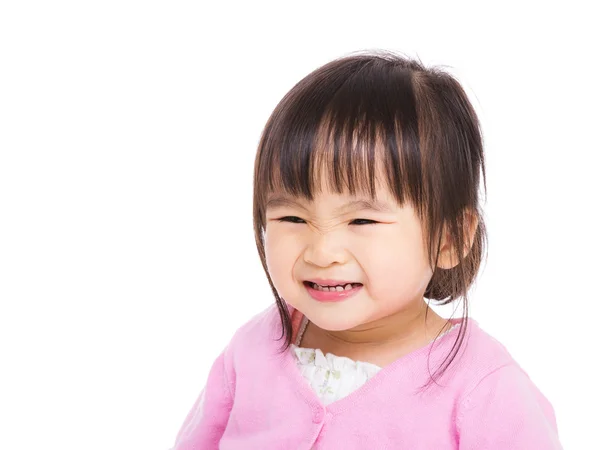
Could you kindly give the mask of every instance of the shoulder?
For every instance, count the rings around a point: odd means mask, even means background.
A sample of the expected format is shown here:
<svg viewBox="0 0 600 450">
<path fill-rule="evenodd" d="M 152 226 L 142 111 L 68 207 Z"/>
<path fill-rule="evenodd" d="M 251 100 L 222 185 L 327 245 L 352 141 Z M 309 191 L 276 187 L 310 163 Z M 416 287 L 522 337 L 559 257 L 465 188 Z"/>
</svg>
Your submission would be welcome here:
<svg viewBox="0 0 600 450">
<path fill-rule="evenodd" d="M 527 373 L 513 357 L 509 350 L 497 339 L 480 327 L 479 323 L 473 319 L 469 319 L 469 324 L 471 328 L 466 345 L 465 354 L 468 364 L 465 364 L 471 374 L 471 385 L 467 392 L 473 392 L 479 385 L 491 382 L 514 383 L 529 384 L 531 381 Z"/>
<path fill-rule="evenodd" d="M 255 314 L 237 329 L 224 352 L 224 364 L 233 395 L 237 392 L 248 392 L 247 389 L 253 389 L 252 385 L 258 382 L 264 384 L 272 377 L 275 372 L 281 370 L 282 365 L 286 363 L 288 352 L 281 352 L 284 337 L 278 305 L 274 303 Z"/>
<path fill-rule="evenodd" d="M 517 363 L 513 362 L 498 368 L 485 376 L 464 396 L 457 409 L 456 424 L 464 448 L 497 448 L 528 449 L 532 448 L 561 449 L 554 407 L 550 402 L 532 381 L 528 375 Z"/>
<path fill-rule="evenodd" d="M 525 434 L 523 430 L 536 430 L 556 442 L 556 418 L 552 405 L 534 383 L 526 372 L 512 356 L 505 346 L 479 326 L 477 322 L 471 319 L 469 337 L 465 350 L 463 365 L 463 381 L 457 414 L 457 423 L 460 428 L 472 430 L 478 424 L 489 431 L 493 425 L 503 429 L 507 427 Z M 552 445 L 544 448 L 557 448 Z"/>
<path fill-rule="evenodd" d="M 274 303 L 259 311 L 250 318 L 237 329 L 232 338 L 228 346 L 232 350 L 260 344 L 264 345 L 265 341 L 272 339 L 275 340 L 282 335 L 282 328 L 278 305 Z"/>
<path fill-rule="evenodd" d="M 469 318 L 466 322 L 463 340 L 459 338 L 460 330 L 456 335 L 456 342 L 446 342 L 446 350 L 453 344 L 459 346 L 455 357 L 448 372 L 448 376 L 458 395 L 458 400 L 463 399 L 468 396 L 487 378 L 494 379 L 499 376 L 518 377 L 527 376 L 505 346 L 493 336 L 483 329 L 475 319 Z"/>
<path fill-rule="evenodd" d="M 459 352 L 463 370 L 470 380 L 471 386 L 464 386 L 468 390 L 474 387 L 479 381 L 488 375 L 503 367 L 514 365 L 518 365 L 509 351 L 502 343 L 482 328 L 475 319 L 470 318 L 467 322 L 467 327 L 463 344 L 463 348 Z"/>
</svg>

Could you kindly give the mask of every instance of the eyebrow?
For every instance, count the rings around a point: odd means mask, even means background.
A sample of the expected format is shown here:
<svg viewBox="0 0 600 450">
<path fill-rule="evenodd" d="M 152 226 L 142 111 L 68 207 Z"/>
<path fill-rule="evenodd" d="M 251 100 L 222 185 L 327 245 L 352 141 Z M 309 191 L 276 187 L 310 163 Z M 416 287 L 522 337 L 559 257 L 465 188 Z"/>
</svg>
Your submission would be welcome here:
<svg viewBox="0 0 600 450">
<path fill-rule="evenodd" d="M 360 210 L 365 210 L 386 213 L 390 213 L 394 211 L 388 204 L 375 201 L 361 199 L 363 200 L 356 200 L 348 202 L 334 210 L 335 213 L 340 213 L 353 210 L 355 211 Z M 297 207 L 307 211 L 307 208 L 301 203 L 290 197 L 280 196 L 274 196 L 267 201 L 266 208 L 291 207 Z"/>
</svg>

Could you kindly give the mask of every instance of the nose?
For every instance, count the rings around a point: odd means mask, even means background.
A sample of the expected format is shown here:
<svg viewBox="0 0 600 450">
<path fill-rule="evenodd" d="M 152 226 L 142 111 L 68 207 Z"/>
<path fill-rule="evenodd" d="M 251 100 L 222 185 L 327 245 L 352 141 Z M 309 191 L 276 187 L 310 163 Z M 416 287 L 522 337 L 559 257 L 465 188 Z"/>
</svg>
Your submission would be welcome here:
<svg viewBox="0 0 600 450">
<path fill-rule="evenodd" d="M 347 262 L 348 258 L 348 252 L 344 245 L 331 233 L 314 233 L 304 252 L 303 257 L 306 263 L 321 267 L 327 267 L 337 263 L 340 264 Z"/>
</svg>

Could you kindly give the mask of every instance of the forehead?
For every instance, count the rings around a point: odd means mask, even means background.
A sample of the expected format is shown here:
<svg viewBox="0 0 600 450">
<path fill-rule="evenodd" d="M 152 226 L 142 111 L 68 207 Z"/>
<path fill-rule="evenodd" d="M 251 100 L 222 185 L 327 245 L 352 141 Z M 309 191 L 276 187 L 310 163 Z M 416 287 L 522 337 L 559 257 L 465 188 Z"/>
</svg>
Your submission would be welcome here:
<svg viewBox="0 0 600 450">
<path fill-rule="evenodd" d="M 397 210 L 398 206 L 391 193 L 383 189 L 378 189 L 375 197 L 360 194 L 356 195 L 352 195 L 347 192 L 338 193 L 327 190 L 316 193 L 311 201 L 299 195 L 294 195 L 281 191 L 273 192 L 268 195 L 266 205 L 267 209 L 272 209 L 284 207 L 293 207 L 305 209 L 309 209 L 316 206 L 322 206 L 326 208 L 332 208 L 337 212 L 341 212 L 355 210 L 369 210 L 387 213 L 391 213 Z"/>
</svg>

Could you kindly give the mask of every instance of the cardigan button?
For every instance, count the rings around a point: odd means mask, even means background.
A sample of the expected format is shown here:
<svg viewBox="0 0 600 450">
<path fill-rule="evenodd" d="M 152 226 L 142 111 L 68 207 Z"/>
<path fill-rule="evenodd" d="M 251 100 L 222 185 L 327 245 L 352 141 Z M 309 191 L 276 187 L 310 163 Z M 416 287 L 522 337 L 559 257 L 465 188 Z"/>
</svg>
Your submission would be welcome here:
<svg viewBox="0 0 600 450">
<path fill-rule="evenodd" d="M 324 414 L 322 409 L 318 409 L 314 411 L 313 420 L 314 423 L 320 423 L 323 419 Z"/>
</svg>

